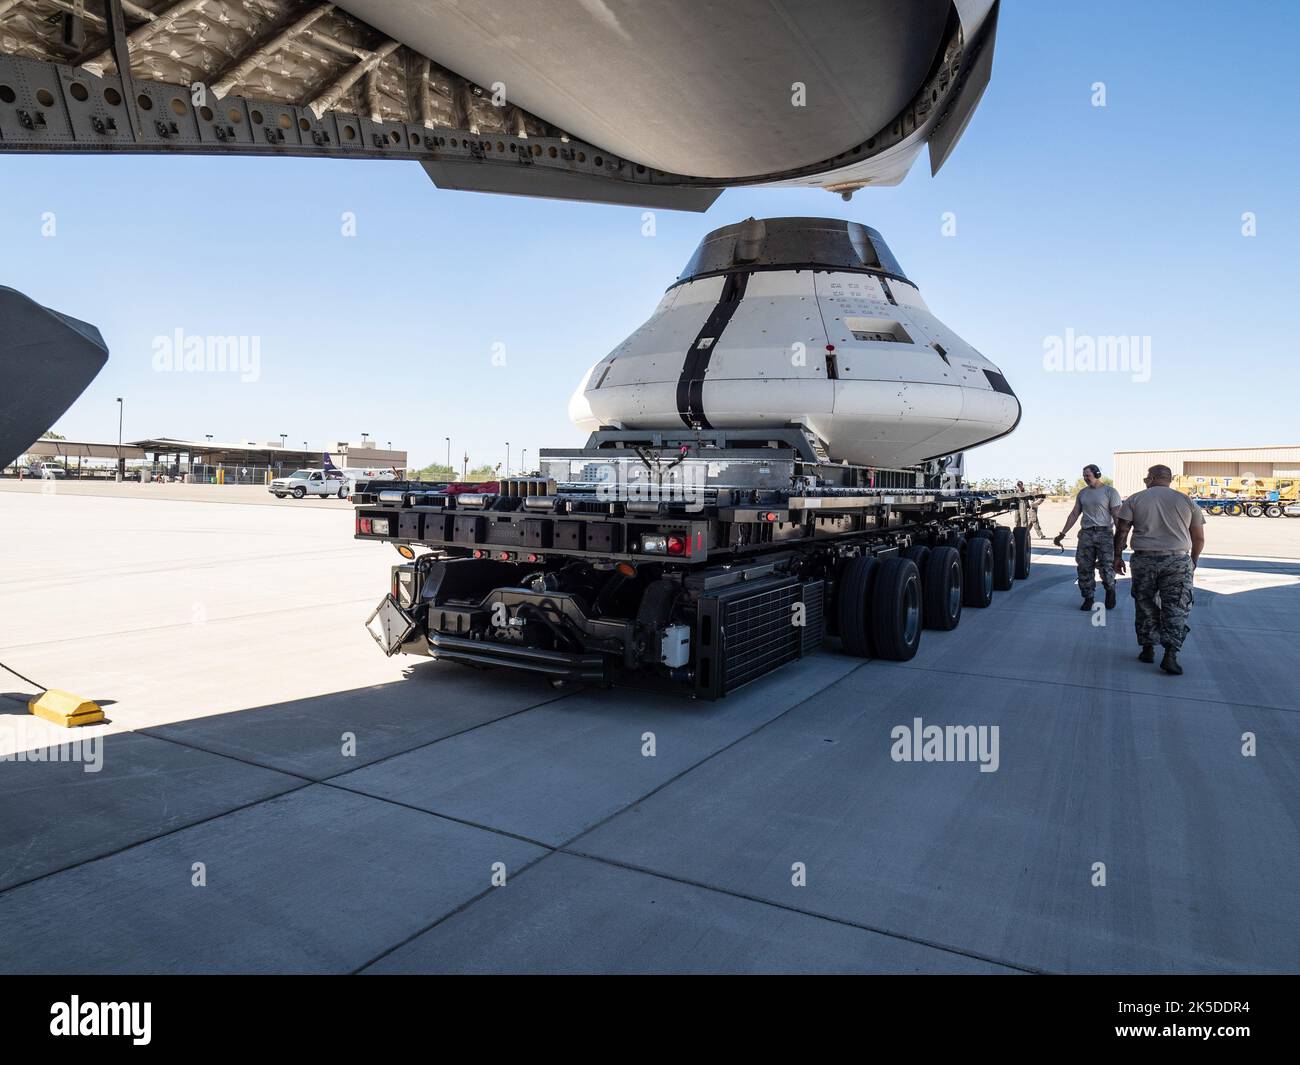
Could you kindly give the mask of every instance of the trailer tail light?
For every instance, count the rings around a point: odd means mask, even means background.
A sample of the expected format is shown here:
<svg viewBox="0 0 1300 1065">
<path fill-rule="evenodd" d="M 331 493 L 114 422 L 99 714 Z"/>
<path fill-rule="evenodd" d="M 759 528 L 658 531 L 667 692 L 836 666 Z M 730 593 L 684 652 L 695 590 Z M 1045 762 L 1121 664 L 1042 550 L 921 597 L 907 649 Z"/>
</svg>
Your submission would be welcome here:
<svg viewBox="0 0 1300 1065">
<path fill-rule="evenodd" d="M 541 560 L 541 556 L 535 553 L 531 553 L 526 556 L 526 561 L 530 563 L 536 563 Z"/>
<path fill-rule="evenodd" d="M 689 534 L 646 534 L 641 537 L 640 544 L 641 553 L 650 554 L 661 554 L 676 557 L 683 557 L 691 555 L 691 539 Z"/>
<path fill-rule="evenodd" d="M 770 523 L 774 523 L 778 521 L 778 516 L 776 512 L 767 512 L 764 516 L 764 520 Z"/>
<path fill-rule="evenodd" d="M 498 555 L 498 559 L 502 561 L 511 561 L 513 556 L 509 551 L 501 551 Z"/>
<path fill-rule="evenodd" d="M 357 533 L 363 535 L 389 536 L 391 532 L 391 519 L 386 517 L 357 517 Z"/>
<path fill-rule="evenodd" d="M 474 549 L 471 556 L 474 559 L 481 559 L 487 556 L 487 552 L 480 549 Z"/>
</svg>

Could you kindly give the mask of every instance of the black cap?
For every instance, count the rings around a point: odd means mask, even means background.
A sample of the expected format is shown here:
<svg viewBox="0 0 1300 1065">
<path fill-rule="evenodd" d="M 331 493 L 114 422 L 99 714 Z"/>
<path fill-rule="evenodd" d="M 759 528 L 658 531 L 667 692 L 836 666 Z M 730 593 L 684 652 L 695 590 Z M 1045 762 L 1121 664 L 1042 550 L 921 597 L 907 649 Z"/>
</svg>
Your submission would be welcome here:
<svg viewBox="0 0 1300 1065">
<path fill-rule="evenodd" d="M 752 218 L 716 229 L 704 237 L 676 283 L 727 272 L 758 269 L 813 269 L 883 274 L 905 280 L 902 269 L 878 231 L 860 223 L 839 219 L 792 217 L 761 219 Z"/>
</svg>

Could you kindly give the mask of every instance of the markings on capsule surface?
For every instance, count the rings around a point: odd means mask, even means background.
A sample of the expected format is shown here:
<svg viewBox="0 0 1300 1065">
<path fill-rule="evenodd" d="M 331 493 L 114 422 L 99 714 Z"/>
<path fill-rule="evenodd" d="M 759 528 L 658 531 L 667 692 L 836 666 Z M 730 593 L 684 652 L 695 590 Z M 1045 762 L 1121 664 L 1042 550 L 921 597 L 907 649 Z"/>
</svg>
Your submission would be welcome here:
<svg viewBox="0 0 1300 1065">
<path fill-rule="evenodd" d="M 686 353 L 676 391 L 677 410 L 688 428 L 712 428 L 706 417 L 703 406 L 703 383 L 712 352 L 743 298 L 751 273 L 746 272 L 728 274 L 719 300 Z"/>
</svg>

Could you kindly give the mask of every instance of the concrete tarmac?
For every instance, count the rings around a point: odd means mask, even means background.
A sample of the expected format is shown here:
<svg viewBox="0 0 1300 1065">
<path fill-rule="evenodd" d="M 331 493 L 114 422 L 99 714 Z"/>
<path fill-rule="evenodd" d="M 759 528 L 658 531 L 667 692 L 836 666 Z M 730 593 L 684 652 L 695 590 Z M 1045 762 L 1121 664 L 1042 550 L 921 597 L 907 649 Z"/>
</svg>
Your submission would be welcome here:
<svg viewBox="0 0 1300 1065">
<path fill-rule="evenodd" d="M 352 541 L 351 508 L 336 501 L 277 501 L 255 488 L 0 483 L 0 660 L 37 681 L 102 701 L 110 722 L 68 732 L 26 714 L 27 684 L 0 673 L 0 827 L 0 972 L 1297 972 L 1300 964 L 1300 520 L 1211 519 L 1181 678 L 1137 662 L 1127 581 L 1104 624 L 1078 611 L 1072 554 L 1038 541 L 1031 576 L 947 633 L 925 632 L 917 658 L 906 664 L 853 660 L 830 648 L 711 704 L 628 691 L 554 691 L 539 681 L 421 660 L 385 659 L 362 628 L 398 556 L 388 547 Z M 961 761 L 900 761 L 899 730 L 966 725 L 982 738 Z M 1044 507 L 1043 528 L 1054 535 L 1067 508 Z"/>
</svg>

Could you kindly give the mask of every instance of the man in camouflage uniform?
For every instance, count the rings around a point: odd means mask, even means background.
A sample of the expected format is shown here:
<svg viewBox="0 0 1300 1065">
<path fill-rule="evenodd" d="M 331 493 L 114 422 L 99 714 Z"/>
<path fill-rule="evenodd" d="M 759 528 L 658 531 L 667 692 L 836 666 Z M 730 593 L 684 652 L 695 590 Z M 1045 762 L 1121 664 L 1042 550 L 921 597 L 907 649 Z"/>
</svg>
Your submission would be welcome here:
<svg viewBox="0 0 1300 1065">
<path fill-rule="evenodd" d="M 1143 482 L 1149 487 L 1126 499 L 1119 514 L 1115 539 L 1115 570 L 1125 573 L 1123 554 L 1131 528 L 1133 541 L 1131 593 L 1135 604 L 1135 629 L 1141 649 L 1139 661 L 1154 662 L 1154 645 L 1157 641 L 1164 647 L 1161 669 L 1176 676 L 1184 671 L 1177 658 L 1189 628 L 1187 621 L 1193 602 L 1193 574 L 1204 546 L 1204 517 L 1199 507 L 1187 496 L 1171 489 L 1172 472 L 1166 465 L 1151 466 Z"/>
<path fill-rule="evenodd" d="M 1081 610 L 1090 611 L 1094 605 L 1095 571 L 1100 570 L 1105 591 L 1105 606 L 1109 609 L 1116 607 L 1115 574 L 1113 563 L 1115 539 L 1113 521 L 1120 511 L 1121 499 L 1115 487 L 1103 483 L 1098 465 L 1090 464 L 1082 470 L 1086 487 L 1079 492 L 1065 525 L 1053 542 L 1058 546 L 1077 520 L 1083 519 L 1076 546 L 1076 566 L 1079 589 L 1083 599 Z"/>
<path fill-rule="evenodd" d="M 1040 501 L 1036 499 L 1025 502 L 1025 525 L 1031 537 L 1035 535 L 1040 538 L 1046 538 L 1044 533 L 1040 526 L 1038 513 Z M 1029 494 L 1023 481 L 1017 480 L 1016 485 L 1016 493 Z M 1017 513 L 1016 522 L 1018 528 L 1021 524 L 1019 513 Z M 1033 491 L 1041 491 L 1040 486 L 1035 485 Z"/>
<path fill-rule="evenodd" d="M 1028 526 L 1030 534 L 1041 539 L 1046 539 L 1046 535 L 1040 524 L 1039 517 L 1040 500 L 1036 499 L 1028 503 Z M 1040 486 L 1034 485 L 1034 491 L 1041 491 Z"/>
</svg>

